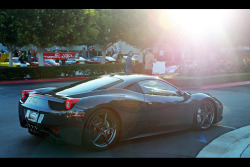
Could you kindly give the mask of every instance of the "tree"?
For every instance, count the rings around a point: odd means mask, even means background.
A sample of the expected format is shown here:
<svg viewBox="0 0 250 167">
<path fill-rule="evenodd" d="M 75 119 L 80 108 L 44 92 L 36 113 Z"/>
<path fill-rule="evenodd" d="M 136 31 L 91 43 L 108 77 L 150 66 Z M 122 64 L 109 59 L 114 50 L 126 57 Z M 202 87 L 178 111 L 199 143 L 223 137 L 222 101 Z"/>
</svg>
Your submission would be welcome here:
<svg viewBox="0 0 250 167">
<path fill-rule="evenodd" d="M 43 52 L 44 48 L 49 47 L 53 45 L 55 41 L 55 24 L 53 24 L 53 20 L 55 15 L 51 15 L 49 10 L 45 9 L 19 9 L 18 12 L 21 17 L 22 26 L 18 26 L 18 34 L 20 39 L 28 41 L 27 42 L 27 43 L 35 45 L 37 48 L 38 56 L 38 60 L 39 66 L 44 66 L 43 56 Z M 57 13 L 55 13 L 56 15 L 57 17 Z"/>
<path fill-rule="evenodd" d="M 1 9 L 0 12 L 0 43 L 2 43 L 7 49 L 9 53 L 9 66 L 11 67 L 13 66 L 12 55 L 13 50 L 18 46 L 19 47 L 21 47 L 27 44 L 26 40 L 23 40 L 19 38 L 18 31 L 18 26 L 19 28 L 22 24 L 20 16 L 18 11 L 13 9 Z"/>
<path fill-rule="evenodd" d="M 98 34 L 99 34 L 98 28 L 96 22 L 97 13 L 96 10 L 92 9 L 85 9 L 81 10 L 77 9 L 79 10 L 67 10 L 66 12 L 73 16 L 69 19 L 68 23 L 72 25 L 74 25 L 69 33 L 65 33 L 60 35 L 57 43 L 58 46 L 62 46 L 81 45 L 85 45 L 88 47 L 89 45 L 93 45 L 96 43 Z M 62 16 L 60 21 L 63 23 L 65 20 Z"/>
<path fill-rule="evenodd" d="M 102 64 L 105 64 L 106 54 L 106 50 L 115 43 L 119 41 L 122 37 L 122 33 L 126 31 L 128 22 L 129 22 L 129 18 L 127 14 L 127 10 L 121 9 L 109 10 L 111 9 L 97 9 L 98 15 L 96 19 L 96 25 L 97 23 L 99 33 L 98 36 L 96 43 L 100 45 L 102 49 Z"/>
<path fill-rule="evenodd" d="M 127 24 L 127 28 L 123 33 L 121 36 L 122 40 L 139 49 L 140 53 L 141 60 L 142 62 L 142 53 L 144 49 L 148 48 L 153 47 L 155 43 L 159 42 L 164 35 L 162 30 L 156 22 L 155 24 L 155 20 L 157 16 L 157 10 L 147 9 L 131 9 L 126 12 L 128 18 L 130 18 Z"/>
<path fill-rule="evenodd" d="M 62 46 L 69 45 L 75 45 L 80 44 L 91 43 L 91 44 L 95 41 L 98 31 L 94 29 L 96 28 L 92 21 L 95 14 L 94 10 L 84 9 L 30 9 L 28 10 L 22 10 L 24 26 L 20 28 L 20 38 L 27 40 L 29 44 L 32 44 L 36 46 L 38 51 L 38 56 L 39 66 L 44 65 L 43 56 L 43 50 L 48 47 L 56 45 Z"/>
</svg>

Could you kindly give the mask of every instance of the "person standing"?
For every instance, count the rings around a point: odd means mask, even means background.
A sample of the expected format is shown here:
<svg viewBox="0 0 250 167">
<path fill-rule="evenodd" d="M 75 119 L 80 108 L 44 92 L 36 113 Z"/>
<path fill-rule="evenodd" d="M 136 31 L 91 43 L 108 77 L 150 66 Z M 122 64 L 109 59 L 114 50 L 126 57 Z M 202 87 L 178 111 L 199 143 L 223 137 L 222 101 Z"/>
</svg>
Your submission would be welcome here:
<svg viewBox="0 0 250 167">
<path fill-rule="evenodd" d="M 164 51 L 161 49 L 159 52 L 157 59 L 158 60 L 154 63 L 156 64 L 153 64 L 153 72 L 151 73 L 160 75 L 162 74 L 165 74 L 165 64 L 164 55 Z"/>
<path fill-rule="evenodd" d="M 19 57 L 18 49 L 15 49 L 14 53 L 14 57 Z"/>
<path fill-rule="evenodd" d="M 149 75 L 152 75 L 152 72 L 154 60 L 154 55 L 152 54 L 153 50 L 152 49 L 148 49 L 146 52 L 145 59 L 145 73 Z"/>
<path fill-rule="evenodd" d="M 31 50 L 30 48 L 27 52 L 27 60 L 30 64 L 31 60 Z"/>
<path fill-rule="evenodd" d="M 122 63 L 122 57 L 123 57 L 121 53 L 119 53 L 116 58 L 116 63 Z"/>
<path fill-rule="evenodd" d="M 28 66 L 26 65 L 27 59 L 27 58 L 24 51 L 23 53 L 22 51 L 21 55 L 20 55 L 18 60 L 19 60 L 21 64 L 19 65 L 22 67 Z"/>
<path fill-rule="evenodd" d="M 83 47 L 81 52 L 81 56 L 86 59 L 87 58 L 86 53 L 86 51 L 84 47 Z"/>
<path fill-rule="evenodd" d="M 114 54 L 114 49 L 112 47 L 111 52 L 111 56 L 110 54 L 111 58 Z"/>
<path fill-rule="evenodd" d="M 126 72 L 128 73 L 132 73 L 133 71 L 133 69 L 134 65 L 132 59 L 133 53 L 134 52 L 130 51 L 127 57 L 126 62 Z"/>
<path fill-rule="evenodd" d="M 88 52 L 88 56 L 91 60 L 92 56 L 92 47 L 89 47 Z"/>
</svg>

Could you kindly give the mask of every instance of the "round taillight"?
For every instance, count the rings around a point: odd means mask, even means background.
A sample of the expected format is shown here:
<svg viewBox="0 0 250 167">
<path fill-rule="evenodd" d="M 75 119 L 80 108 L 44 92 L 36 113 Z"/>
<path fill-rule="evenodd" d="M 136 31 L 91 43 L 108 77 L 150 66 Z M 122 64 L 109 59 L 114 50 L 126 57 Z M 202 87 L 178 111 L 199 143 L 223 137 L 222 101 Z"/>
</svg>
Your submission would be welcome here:
<svg viewBox="0 0 250 167">
<path fill-rule="evenodd" d="M 22 91 L 21 92 L 21 99 L 24 99 L 25 98 L 25 94 L 34 90 L 24 90 Z"/>
<path fill-rule="evenodd" d="M 23 90 L 21 93 L 21 99 L 24 99 L 25 97 L 25 92 Z"/>
<path fill-rule="evenodd" d="M 67 99 L 65 102 L 65 106 L 68 111 L 70 109 L 79 101 L 81 100 L 78 98 L 74 98 L 76 99 Z"/>
<path fill-rule="evenodd" d="M 72 103 L 70 100 L 70 99 L 67 99 L 65 103 L 65 106 L 68 111 L 71 107 Z"/>
</svg>

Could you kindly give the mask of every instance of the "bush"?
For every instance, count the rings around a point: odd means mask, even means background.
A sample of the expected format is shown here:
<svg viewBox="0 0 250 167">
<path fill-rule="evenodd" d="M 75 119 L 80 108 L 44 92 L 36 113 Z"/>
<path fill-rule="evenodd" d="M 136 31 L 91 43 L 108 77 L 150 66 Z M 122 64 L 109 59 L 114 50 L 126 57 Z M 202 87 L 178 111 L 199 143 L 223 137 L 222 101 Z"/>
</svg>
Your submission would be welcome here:
<svg viewBox="0 0 250 167">
<path fill-rule="evenodd" d="M 126 64 L 77 64 L 79 65 L 75 65 L 53 66 L 40 66 L 34 67 L 36 66 L 26 67 L 4 67 L 0 68 L 0 80 L 17 80 L 24 79 L 28 77 L 30 79 L 36 79 L 53 78 L 72 77 L 76 76 L 76 72 L 77 72 L 82 76 L 93 76 L 107 74 L 107 73 L 124 72 L 126 71 Z"/>
<path fill-rule="evenodd" d="M 163 79 L 177 86 L 184 87 L 196 87 L 209 85 L 218 84 L 229 83 L 236 82 L 249 81 L 250 79 L 250 73 L 234 73 L 232 74 L 221 74 L 206 76 L 177 76 L 168 79 L 163 77 Z"/>
<path fill-rule="evenodd" d="M 181 76 L 200 76 L 209 75 L 226 74 L 240 73 L 249 72 L 250 70 L 250 65 L 248 64 L 236 65 L 215 65 L 205 66 L 201 64 L 197 64 L 199 65 L 191 65 L 193 66 L 187 65 L 179 65 L 177 70 L 175 71 Z"/>
</svg>

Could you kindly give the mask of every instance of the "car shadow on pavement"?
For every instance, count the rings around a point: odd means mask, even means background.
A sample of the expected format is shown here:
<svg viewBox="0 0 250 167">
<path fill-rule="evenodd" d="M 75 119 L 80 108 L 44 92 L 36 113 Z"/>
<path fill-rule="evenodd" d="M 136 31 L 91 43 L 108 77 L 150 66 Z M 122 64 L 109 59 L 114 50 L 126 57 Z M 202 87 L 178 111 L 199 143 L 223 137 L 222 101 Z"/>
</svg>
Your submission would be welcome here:
<svg viewBox="0 0 250 167">
<path fill-rule="evenodd" d="M 19 140 L 26 149 L 21 152 L 25 153 L 20 157 L 45 158 L 108 158 L 130 157 L 134 158 L 149 157 L 157 158 L 155 157 L 175 158 L 186 157 L 193 158 L 197 155 L 199 151 L 214 139 L 222 134 L 223 134 L 233 129 L 228 128 L 214 125 L 209 129 L 205 131 L 199 131 L 191 129 L 175 132 L 144 137 L 140 138 L 121 141 L 117 141 L 110 149 L 101 152 L 91 151 L 84 149 L 83 147 L 65 143 L 58 143 L 52 140 L 48 137 L 42 138 L 30 135 L 26 135 Z"/>
</svg>

